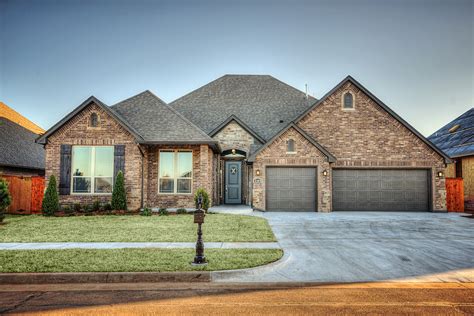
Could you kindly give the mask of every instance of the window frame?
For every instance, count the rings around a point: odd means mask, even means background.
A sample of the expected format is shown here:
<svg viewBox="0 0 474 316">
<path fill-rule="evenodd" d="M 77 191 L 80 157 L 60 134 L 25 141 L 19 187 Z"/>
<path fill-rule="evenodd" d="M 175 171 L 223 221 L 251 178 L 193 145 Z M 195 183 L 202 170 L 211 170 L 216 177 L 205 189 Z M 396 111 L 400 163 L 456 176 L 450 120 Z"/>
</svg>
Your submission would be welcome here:
<svg viewBox="0 0 474 316">
<path fill-rule="evenodd" d="M 194 175 L 194 157 L 193 150 L 183 149 L 160 149 L 158 152 L 158 175 L 157 179 L 158 183 L 158 195 L 193 195 Z M 160 154 L 163 152 L 173 153 L 173 169 L 174 173 L 173 177 L 166 178 L 162 178 L 160 174 L 160 160 L 161 162 Z M 181 152 L 191 153 L 191 177 L 177 177 L 178 169 L 178 155 Z M 191 179 L 191 191 L 188 193 L 181 193 L 177 192 L 178 188 L 178 179 Z M 163 179 L 173 179 L 173 192 L 160 192 L 161 187 L 160 180 Z"/>
<path fill-rule="evenodd" d="M 341 103 L 342 109 L 347 111 L 351 111 L 355 110 L 356 103 L 355 100 L 355 96 L 353 92 L 349 90 L 347 90 L 342 93 Z M 345 98 L 346 94 L 350 94 L 352 97 L 352 107 L 345 107 Z"/>
<path fill-rule="evenodd" d="M 97 112 L 92 112 L 89 116 L 89 118 L 88 127 L 92 129 L 99 129 L 101 121 L 100 116 Z M 97 120 L 96 123 L 97 123 L 96 126 L 93 126 L 92 123 L 92 118 L 95 114 Z"/>
<path fill-rule="evenodd" d="M 295 154 L 297 153 L 296 148 L 296 142 L 293 138 L 289 138 L 288 140 L 287 138 L 286 145 L 286 153 L 289 154 Z M 289 142 L 292 141 L 293 143 L 293 151 L 289 151 Z"/>
<path fill-rule="evenodd" d="M 106 146 L 84 145 L 73 145 L 71 152 L 71 176 L 70 195 L 76 195 L 83 196 L 81 195 L 91 196 L 98 195 L 103 196 L 112 195 L 114 184 L 114 176 L 113 171 L 111 176 L 112 180 L 112 187 L 110 193 L 95 193 L 95 178 L 110 178 L 105 176 L 97 177 L 95 175 L 95 152 L 96 152 L 95 148 L 100 147 L 108 147 L 114 150 L 114 146 Z M 73 170 L 74 154 L 74 148 L 91 148 L 91 176 L 87 177 L 81 176 L 74 176 Z M 74 178 L 91 178 L 91 192 L 74 192 Z M 113 167 L 112 171 L 114 167 L 114 156 L 112 162 Z"/>
</svg>

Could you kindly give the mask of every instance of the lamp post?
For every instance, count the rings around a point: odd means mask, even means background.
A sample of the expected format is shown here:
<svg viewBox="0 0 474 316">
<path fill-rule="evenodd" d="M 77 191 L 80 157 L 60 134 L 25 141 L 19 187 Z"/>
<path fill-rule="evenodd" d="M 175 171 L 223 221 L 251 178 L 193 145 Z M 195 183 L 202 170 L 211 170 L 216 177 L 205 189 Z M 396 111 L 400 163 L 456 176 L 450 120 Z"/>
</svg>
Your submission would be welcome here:
<svg viewBox="0 0 474 316">
<path fill-rule="evenodd" d="M 204 253 L 204 243 L 202 239 L 202 231 L 201 226 L 204 222 L 205 213 L 202 209 L 202 194 L 200 194 L 198 198 L 198 209 L 195 211 L 194 216 L 194 223 L 198 224 L 197 236 L 198 235 L 196 246 L 196 254 L 192 263 L 192 265 L 196 265 L 200 266 L 202 265 L 206 265 L 207 263 Z"/>
</svg>

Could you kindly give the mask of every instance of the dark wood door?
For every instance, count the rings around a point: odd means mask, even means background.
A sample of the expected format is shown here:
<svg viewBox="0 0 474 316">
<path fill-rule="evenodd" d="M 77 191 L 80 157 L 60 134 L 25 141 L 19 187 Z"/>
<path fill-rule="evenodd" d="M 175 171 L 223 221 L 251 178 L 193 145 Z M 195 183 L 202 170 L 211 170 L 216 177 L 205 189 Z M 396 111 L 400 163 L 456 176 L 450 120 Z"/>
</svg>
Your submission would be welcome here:
<svg viewBox="0 0 474 316">
<path fill-rule="evenodd" d="M 226 173 L 225 190 L 225 204 L 241 204 L 241 161 L 226 161 L 225 166 Z"/>
</svg>

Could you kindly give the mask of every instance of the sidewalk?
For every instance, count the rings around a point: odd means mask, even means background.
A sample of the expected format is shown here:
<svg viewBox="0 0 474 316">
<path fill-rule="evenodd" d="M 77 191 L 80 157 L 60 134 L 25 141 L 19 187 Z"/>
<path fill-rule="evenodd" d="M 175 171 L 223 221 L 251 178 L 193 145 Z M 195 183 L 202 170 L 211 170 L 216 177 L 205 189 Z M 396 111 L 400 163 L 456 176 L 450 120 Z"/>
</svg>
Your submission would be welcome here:
<svg viewBox="0 0 474 316">
<path fill-rule="evenodd" d="M 195 248 L 195 242 L 43 242 L 41 243 L 0 243 L 0 250 L 28 250 L 51 249 L 69 249 L 73 248 L 92 249 L 107 249 L 130 248 Z M 205 242 L 205 248 L 210 248 L 233 249 L 237 248 L 256 249 L 281 249 L 279 243 L 275 242 Z"/>
</svg>

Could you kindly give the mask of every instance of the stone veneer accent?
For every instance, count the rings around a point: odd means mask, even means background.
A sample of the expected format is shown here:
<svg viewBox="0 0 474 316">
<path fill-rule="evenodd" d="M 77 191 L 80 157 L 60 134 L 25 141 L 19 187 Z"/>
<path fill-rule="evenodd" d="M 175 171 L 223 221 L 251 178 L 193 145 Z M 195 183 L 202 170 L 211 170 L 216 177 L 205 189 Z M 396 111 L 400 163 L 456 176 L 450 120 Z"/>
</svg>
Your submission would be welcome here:
<svg viewBox="0 0 474 316">
<path fill-rule="evenodd" d="M 239 149 L 249 153 L 251 144 L 258 143 L 260 142 L 256 139 L 236 122 L 232 120 L 213 137 L 219 144 L 223 150 L 235 149 Z"/>
<path fill-rule="evenodd" d="M 45 145 L 46 175 L 47 182 L 51 175 L 55 175 L 58 182 L 60 178 L 60 144 L 81 145 L 88 145 L 99 146 L 103 145 L 112 146 L 118 144 L 125 145 L 125 180 L 128 206 L 130 210 L 135 210 L 140 207 L 141 197 L 141 160 L 142 156 L 133 136 L 127 131 L 117 122 L 97 105 L 91 104 L 65 124 L 61 128 L 48 138 L 47 144 Z M 111 194 L 105 195 L 89 194 L 91 195 L 60 195 L 60 204 L 71 204 L 75 203 L 90 204 L 97 200 L 108 203 L 111 199 Z M 98 114 L 100 119 L 100 125 L 96 128 L 89 127 L 89 121 L 90 115 L 94 112 Z"/>
<path fill-rule="evenodd" d="M 322 153 L 311 143 L 297 131 L 294 128 L 290 128 L 257 155 L 253 167 L 253 192 L 252 196 L 253 206 L 258 209 L 265 210 L 265 189 L 266 167 L 273 166 L 312 166 L 317 167 L 317 190 L 318 197 L 317 210 L 323 212 L 327 212 L 331 211 L 331 183 L 329 175 L 325 177 L 320 173 L 324 170 L 329 170 L 329 164 L 326 156 Z M 286 141 L 291 138 L 295 141 L 296 154 L 291 154 L 287 153 Z M 256 170 L 260 170 L 260 176 L 256 176 Z"/>
<path fill-rule="evenodd" d="M 445 171 L 444 158 L 434 151 L 408 129 L 379 106 L 369 97 L 369 96 L 349 82 L 336 91 L 299 121 L 297 125 L 310 135 L 337 158 L 334 168 L 417 168 L 431 169 L 433 210 L 446 210 L 446 198 L 445 179 L 437 177 L 437 171 Z M 351 91 L 355 99 L 355 108 L 347 110 L 342 108 L 341 102 L 342 92 Z"/>
</svg>

